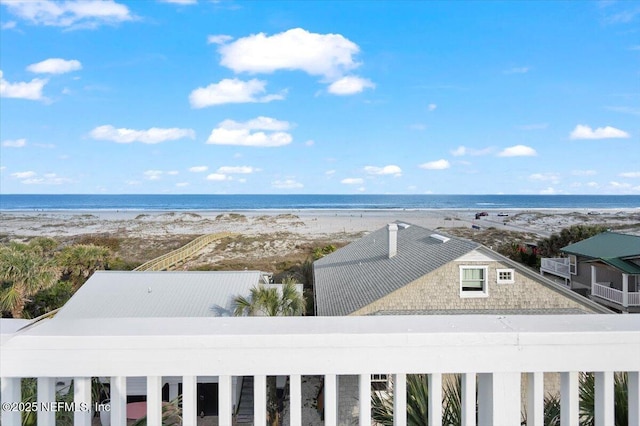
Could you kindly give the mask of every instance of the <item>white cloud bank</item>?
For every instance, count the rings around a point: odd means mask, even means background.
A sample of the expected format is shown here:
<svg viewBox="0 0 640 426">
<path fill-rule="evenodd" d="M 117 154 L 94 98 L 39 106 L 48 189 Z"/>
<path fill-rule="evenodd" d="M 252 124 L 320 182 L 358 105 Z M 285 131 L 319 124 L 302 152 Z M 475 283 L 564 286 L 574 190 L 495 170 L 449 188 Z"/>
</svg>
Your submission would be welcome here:
<svg viewBox="0 0 640 426">
<path fill-rule="evenodd" d="M 36 78 L 28 82 L 21 82 L 11 83 L 3 78 L 3 73 L 0 69 L 0 97 L 33 100 L 47 100 L 43 95 L 42 90 L 49 80 Z"/>
<path fill-rule="evenodd" d="M 217 171 L 217 173 L 228 174 L 251 174 L 259 171 L 260 170 L 250 166 L 221 166 Z"/>
<path fill-rule="evenodd" d="M 600 139 L 623 138 L 629 138 L 630 136 L 628 133 L 622 130 L 609 126 L 593 129 L 589 126 L 585 125 L 577 125 L 570 135 L 570 139 L 576 140 L 585 139 Z"/>
<path fill-rule="evenodd" d="M 329 86 L 328 91 L 333 94 L 338 95 L 350 95 L 362 92 L 366 88 L 375 88 L 375 84 L 370 81 L 370 80 L 354 76 L 346 76 L 334 82 Z"/>
<path fill-rule="evenodd" d="M 21 139 L 11 140 L 6 140 L 2 142 L 2 146 L 6 147 L 15 148 L 20 148 L 26 146 L 27 142 L 26 139 L 22 138 Z"/>
<path fill-rule="evenodd" d="M 63 2 L 44 0 L 35 1 L 29 0 L 13 0 L 1 2 L 12 14 L 37 25 L 80 28 L 95 28 L 103 24 L 114 24 L 134 19 L 126 5 L 120 4 L 112 0 L 70 0 Z"/>
<path fill-rule="evenodd" d="M 359 185 L 363 183 L 365 181 L 361 178 L 344 178 L 346 179 L 342 179 L 341 182 L 342 184 L 353 185 Z"/>
<path fill-rule="evenodd" d="M 460 146 L 450 152 L 454 156 L 463 156 L 467 155 L 476 156 L 480 156 L 489 154 L 494 150 L 491 147 L 478 150 L 477 149 L 469 148 L 464 146 Z"/>
<path fill-rule="evenodd" d="M 402 170 L 399 166 L 395 165 L 388 165 L 383 167 L 369 166 L 364 167 L 364 171 L 369 174 L 376 175 L 392 175 L 398 177 L 402 175 Z"/>
<path fill-rule="evenodd" d="M 99 140 L 105 140 L 120 143 L 128 143 L 139 142 L 147 144 L 155 144 L 167 141 L 187 138 L 194 139 L 196 134 L 193 129 L 170 128 L 151 128 L 147 130 L 138 130 L 123 128 L 116 128 L 110 125 L 104 125 L 95 128 L 90 132 L 90 136 L 94 139 Z"/>
<path fill-rule="evenodd" d="M 204 172 L 208 170 L 208 167 L 206 166 L 194 166 L 188 169 L 189 172 L 198 173 Z"/>
<path fill-rule="evenodd" d="M 638 172 L 624 172 L 619 174 L 620 177 L 631 178 L 640 178 L 640 171 L 636 171 Z"/>
<path fill-rule="evenodd" d="M 229 35 L 225 35 L 222 34 L 218 35 L 209 35 L 207 38 L 207 44 L 224 44 L 234 39 L 233 38 L 233 37 Z"/>
<path fill-rule="evenodd" d="M 80 61 L 76 60 L 67 60 L 59 58 L 50 58 L 43 61 L 29 65 L 26 69 L 31 72 L 35 73 L 58 74 L 62 74 L 82 69 L 82 65 Z"/>
<path fill-rule="evenodd" d="M 291 127 L 290 123 L 272 118 L 261 116 L 243 123 L 228 119 L 220 123 L 217 128 L 213 129 L 207 141 L 208 144 L 262 147 L 277 147 L 286 145 L 291 143 L 293 139 L 291 135 L 285 131 Z"/>
<path fill-rule="evenodd" d="M 206 87 L 201 87 L 194 90 L 190 93 L 189 100 L 192 108 L 202 108 L 215 105 L 219 105 L 231 103 L 264 103 L 284 99 L 284 93 L 264 95 L 266 82 L 261 80 L 255 79 L 245 81 L 236 78 L 232 79 L 224 79 L 217 83 L 213 83 Z"/>
<path fill-rule="evenodd" d="M 271 183 L 273 188 L 282 189 L 299 189 L 304 187 L 303 183 L 298 182 L 293 179 L 286 179 L 284 180 L 278 180 L 274 181 Z"/>
<path fill-rule="evenodd" d="M 331 94 L 344 95 L 354 94 L 376 86 L 369 80 L 349 74 L 361 64 L 354 59 L 360 50 L 357 44 L 339 34 L 323 34 L 313 33 L 301 28 L 295 28 L 270 36 L 260 33 L 241 38 L 227 44 L 223 44 L 219 49 L 221 56 L 220 64 L 238 73 L 272 73 L 279 70 L 302 71 L 310 75 L 322 77 L 325 82 L 331 83 L 328 90 Z M 228 39 L 217 36 L 211 42 L 225 43 Z"/>
<path fill-rule="evenodd" d="M 444 159 L 440 159 L 440 160 L 433 161 L 421 164 L 419 167 L 423 169 L 430 170 L 442 170 L 450 168 L 450 162 Z"/>
<path fill-rule="evenodd" d="M 533 156 L 537 156 L 537 152 L 533 148 L 523 145 L 517 145 L 506 148 L 499 153 L 498 154 L 499 157 L 510 157 Z"/>
<path fill-rule="evenodd" d="M 19 180 L 22 184 L 29 185 L 58 185 L 71 183 L 73 181 L 71 179 L 59 176 L 55 173 L 47 173 L 40 175 L 33 171 L 27 171 L 21 172 L 12 173 L 11 176 Z"/>
</svg>

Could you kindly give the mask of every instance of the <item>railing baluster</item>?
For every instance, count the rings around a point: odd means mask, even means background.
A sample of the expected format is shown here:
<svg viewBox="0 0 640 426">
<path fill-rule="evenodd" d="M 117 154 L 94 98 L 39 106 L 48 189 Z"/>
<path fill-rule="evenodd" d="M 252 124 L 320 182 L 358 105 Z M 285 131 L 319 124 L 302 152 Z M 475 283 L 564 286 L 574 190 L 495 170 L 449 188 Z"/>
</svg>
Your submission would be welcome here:
<svg viewBox="0 0 640 426">
<path fill-rule="evenodd" d="M 607 372 L 598 372 L 594 373 L 595 385 L 595 405 L 594 409 L 595 413 L 595 425 L 614 425 L 614 377 L 613 372 L 609 371 Z"/>
<path fill-rule="evenodd" d="M 476 373 L 466 373 L 461 376 L 462 392 L 462 402 L 461 406 L 462 426 L 476 426 Z"/>
<path fill-rule="evenodd" d="M 50 403 L 56 401 L 55 378 L 47 377 L 41 377 L 37 379 L 37 399 L 38 403 Z M 52 410 L 47 410 L 39 409 L 37 413 L 37 424 L 40 426 L 55 426 L 55 412 Z"/>
<path fill-rule="evenodd" d="M 302 426 L 302 400 L 301 379 L 301 375 L 292 375 L 289 377 L 290 399 L 290 405 L 289 409 L 290 417 L 289 421 L 291 426 Z"/>
<path fill-rule="evenodd" d="M 91 413 L 90 409 L 91 401 L 91 377 L 74 377 L 74 401 L 76 409 L 74 413 L 74 426 L 91 426 Z"/>
<path fill-rule="evenodd" d="M 543 426 L 544 422 L 544 373 L 538 372 L 527 374 L 527 405 L 526 412 L 527 426 Z"/>
<path fill-rule="evenodd" d="M 267 411 L 267 394 L 266 387 L 267 377 L 264 375 L 255 375 L 254 378 L 254 425 L 258 426 L 262 426 L 266 425 L 267 419 L 266 415 Z"/>
<path fill-rule="evenodd" d="M 197 424 L 197 376 L 182 376 L 182 410 L 183 424 L 186 426 Z"/>
<path fill-rule="evenodd" d="M 359 424 L 362 426 L 367 426 L 371 424 L 371 374 L 359 374 Z"/>
<path fill-rule="evenodd" d="M 442 422 L 442 374 L 438 373 L 433 373 L 428 375 L 428 385 L 429 401 L 428 406 L 429 418 L 428 420 L 429 426 L 441 426 Z"/>
<path fill-rule="evenodd" d="M 126 418 L 127 390 L 127 378 L 124 376 L 112 376 L 110 382 L 110 410 L 111 426 L 126 426 L 127 423 Z"/>
<path fill-rule="evenodd" d="M 394 401 L 394 426 L 406 426 L 407 422 L 407 409 L 406 405 L 407 401 L 406 390 L 406 374 L 395 374 L 394 377 L 393 389 Z"/>
<path fill-rule="evenodd" d="M 579 405 L 578 382 L 578 372 L 561 372 L 561 395 L 560 399 L 561 407 L 561 426 L 577 426 L 579 422 Z"/>
<path fill-rule="evenodd" d="M 162 424 L 162 376 L 147 376 L 147 424 L 152 425 L 158 425 Z"/>
<path fill-rule="evenodd" d="M 7 377 L 2 377 L 0 381 L 1 385 L 0 399 L 3 407 L 10 403 L 9 407 L 20 402 L 22 400 L 21 391 L 21 378 Z M 17 410 L 3 409 L 0 413 L 2 424 L 11 425 L 17 425 L 21 424 L 21 413 Z"/>
<path fill-rule="evenodd" d="M 228 375 L 219 375 L 219 426 L 232 426 L 232 377 Z"/>
<path fill-rule="evenodd" d="M 324 416 L 325 426 L 336 426 L 337 422 L 337 376 L 334 374 L 328 374 L 324 376 Z"/>
<path fill-rule="evenodd" d="M 640 372 L 628 372 L 628 405 L 629 425 L 640 425 Z"/>
</svg>

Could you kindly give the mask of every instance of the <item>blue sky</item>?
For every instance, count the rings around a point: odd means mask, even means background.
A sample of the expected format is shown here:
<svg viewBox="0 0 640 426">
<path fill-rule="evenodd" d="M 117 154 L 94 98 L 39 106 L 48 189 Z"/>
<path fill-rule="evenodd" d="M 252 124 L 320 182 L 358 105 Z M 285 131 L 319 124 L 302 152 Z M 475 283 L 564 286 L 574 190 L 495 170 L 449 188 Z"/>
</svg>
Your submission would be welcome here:
<svg viewBox="0 0 640 426">
<path fill-rule="evenodd" d="M 0 115 L 0 193 L 246 193 L 640 194 L 640 3 L 631 1 L 571 2 L 419 2 L 345 1 L 256 2 L 195 0 L 151 1 L 0 1 Z"/>
</svg>

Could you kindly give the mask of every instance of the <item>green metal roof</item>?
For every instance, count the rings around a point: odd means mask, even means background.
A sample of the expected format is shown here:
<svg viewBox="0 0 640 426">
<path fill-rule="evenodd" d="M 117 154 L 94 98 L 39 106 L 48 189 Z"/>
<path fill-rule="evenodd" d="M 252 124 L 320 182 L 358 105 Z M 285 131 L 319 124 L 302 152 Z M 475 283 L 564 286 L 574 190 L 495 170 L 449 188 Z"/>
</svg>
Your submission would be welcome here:
<svg viewBox="0 0 640 426">
<path fill-rule="evenodd" d="M 564 252 L 594 258 L 626 258 L 636 256 L 640 256 L 640 236 L 610 232 L 606 232 L 567 246 L 561 249 Z"/>
<path fill-rule="evenodd" d="M 610 232 L 606 232 L 567 246 L 560 250 L 567 253 L 599 260 L 620 270 L 625 273 L 634 274 L 640 274 L 640 267 L 626 259 L 640 256 L 640 236 Z"/>
</svg>

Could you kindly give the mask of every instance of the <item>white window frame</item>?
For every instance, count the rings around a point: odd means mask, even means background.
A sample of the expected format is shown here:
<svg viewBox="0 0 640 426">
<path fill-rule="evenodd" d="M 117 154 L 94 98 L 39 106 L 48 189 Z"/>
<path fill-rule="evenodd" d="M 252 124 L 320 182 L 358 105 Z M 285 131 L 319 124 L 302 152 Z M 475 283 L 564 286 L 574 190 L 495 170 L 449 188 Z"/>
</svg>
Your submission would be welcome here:
<svg viewBox="0 0 640 426">
<path fill-rule="evenodd" d="M 577 275 L 577 256 L 575 255 L 570 254 L 569 257 L 569 266 L 570 274 L 573 275 Z"/>
<path fill-rule="evenodd" d="M 496 269 L 496 280 L 497 284 L 511 284 L 515 283 L 515 273 L 514 269 Z M 501 273 L 508 273 L 510 274 L 510 278 L 505 279 L 501 279 L 500 277 Z"/>
<path fill-rule="evenodd" d="M 459 265 L 459 285 L 460 297 L 465 298 L 475 298 L 488 297 L 488 266 L 484 265 Z M 470 269 L 483 269 L 483 288 L 481 291 L 463 290 L 463 271 Z"/>
</svg>

